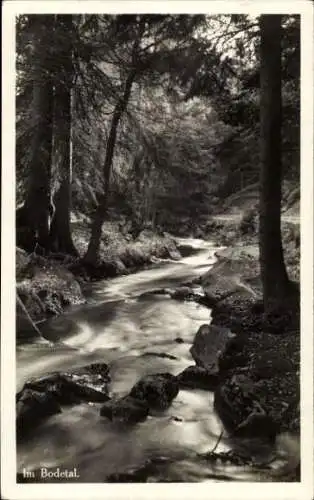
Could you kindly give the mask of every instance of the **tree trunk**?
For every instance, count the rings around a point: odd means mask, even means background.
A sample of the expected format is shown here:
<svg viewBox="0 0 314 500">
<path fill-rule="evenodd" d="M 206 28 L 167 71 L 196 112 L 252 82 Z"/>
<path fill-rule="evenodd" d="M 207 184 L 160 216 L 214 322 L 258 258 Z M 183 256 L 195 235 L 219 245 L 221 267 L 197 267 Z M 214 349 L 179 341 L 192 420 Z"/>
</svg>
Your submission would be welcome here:
<svg viewBox="0 0 314 500">
<path fill-rule="evenodd" d="M 261 84 L 261 101 L 260 105 L 261 135 L 260 207 L 259 226 L 259 238 L 261 275 L 263 287 L 264 307 L 266 311 L 284 300 L 287 294 L 289 284 L 284 261 L 281 234 L 281 127 L 282 123 L 281 106 L 281 15 L 262 15 L 260 23 L 261 35 L 261 46 L 260 50 L 261 64 L 260 76 Z"/>
<path fill-rule="evenodd" d="M 52 145 L 53 103 L 53 86 L 48 57 L 42 47 L 49 47 L 51 32 L 53 28 L 53 21 L 52 16 L 33 16 L 37 19 L 32 20 L 34 31 L 33 47 L 36 66 L 33 76 L 33 90 L 30 125 L 32 130 L 32 137 L 30 147 L 30 166 L 25 208 L 26 220 L 29 231 L 30 244 L 28 250 L 33 250 L 36 242 L 46 250 L 49 245 L 49 222 Z"/>
<path fill-rule="evenodd" d="M 58 30 L 56 42 L 63 45 L 61 51 L 58 51 L 58 56 L 61 62 L 61 70 L 56 74 L 55 91 L 55 147 L 56 151 L 55 166 L 55 186 L 53 200 L 55 208 L 51 224 L 50 233 L 50 246 L 52 250 L 73 255 L 78 255 L 72 239 L 70 223 L 71 203 L 72 163 L 72 91 L 74 74 L 72 58 L 72 41 L 73 23 L 71 15 L 57 15 L 57 28 Z"/>
<path fill-rule="evenodd" d="M 93 265 L 97 263 L 101 239 L 102 226 L 105 220 L 108 203 L 108 198 L 113 157 L 119 123 L 122 116 L 127 106 L 136 74 L 136 70 L 132 69 L 127 77 L 125 85 L 124 94 L 115 107 L 111 124 L 109 135 L 107 142 L 105 160 L 103 170 L 103 177 L 104 181 L 103 194 L 99 198 L 91 230 L 91 236 L 87 252 L 84 258 L 85 263 Z"/>
</svg>

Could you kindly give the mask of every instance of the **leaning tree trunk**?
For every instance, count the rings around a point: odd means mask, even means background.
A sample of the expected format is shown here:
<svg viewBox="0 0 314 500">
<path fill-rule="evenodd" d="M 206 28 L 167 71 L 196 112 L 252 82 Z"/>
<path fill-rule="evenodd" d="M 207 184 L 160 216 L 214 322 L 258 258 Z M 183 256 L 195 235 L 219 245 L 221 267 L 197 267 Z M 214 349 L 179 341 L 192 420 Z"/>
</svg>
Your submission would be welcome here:
<svg viewBox="0 0 314 500">
<path fill-rule="evenodd" d="M 57 15 L 57 42 L 63 47 L 58 53 L 58 58 L 61 63 L 61 68 L 59 72 L 56 76 L 55 89 L 55 124 L 54 135 L 56 152 L 55 157 L 54 193 L 53 198 L 54 210 L 50 231 L 50 246 L 52 250 L 73 255 L 78 255 L 72 239 L 70 223 L 71 203 L 72 165 L 72 91 L 74 74 L 72 56 L 73 21 L 71 15 Z"/>
<path fill-rule="evenodd" d="M 35 66 L 33 76 L 33 91 L 31 109 L 30 125 L 32 132 L 32 138 L 30 144 L 29 177 L 25 205 L 26 223 L 29 229 L 28 235 L 30 239 L 28 250 L 34 249 L 36 242 L 46 250 L 49 245 L 49 222 L 52 145 L 53 103 L 53 86 L 49 63 L 49 47 L 51 43 L 50 35 L 53 29 L 53 16 L 32 16 L 37 19 L 32 19 L 34 33 L 33 46 Z"/>
<path fill-rule="evenodd" d="M 130 96 L 133 84 L 136 74 L 136 70 L 132 69 L 127 78 L 123 95 L 116 105 L 114 111 L 109 134 L 107 142 L 105 160 L 103 170 L 103 193 L 99 198 L 92 225 L 91 231 L 91 235 L 87 251 L 83 261 L 87 264 L 95 265 L 97 262 L 99 253 L 101 238 L 102 227 L 105 219 L 108 205 L 108 198 L 113 157 L 119 123 L 123 114 L 126 109 Z"/>
<path fill-rule="evenodd" d="M 42 335 L 36 324 L 31 317 L 25 305 L 21 299 L 18 293 L 16 293 L 16 309 L 18 313 L 18 308 L 21 310 L 24 315 L 24 316 L 31 328 L 33 332 L 35 332 L 42 339 Z"/>
<path fill-rule="evenodd" d="M 264 307 L 266 311 L 285 299 L 288 288 L 288 279 L 284 261 L 281 234 L 281 127 L 282 123 L 281 104 L 281 15 L 262 15 L 260 20 L 261 38 L 261 46 L 260 50 L 261 64 L 260 76 L 261 84 L 261 101 L 260 105 L 261 131 L 261 141 L 260 145 L 261 157 L 260 190 L 259 241 L 260 255 L 261 275 L 263 287 Z"/>
</svg>

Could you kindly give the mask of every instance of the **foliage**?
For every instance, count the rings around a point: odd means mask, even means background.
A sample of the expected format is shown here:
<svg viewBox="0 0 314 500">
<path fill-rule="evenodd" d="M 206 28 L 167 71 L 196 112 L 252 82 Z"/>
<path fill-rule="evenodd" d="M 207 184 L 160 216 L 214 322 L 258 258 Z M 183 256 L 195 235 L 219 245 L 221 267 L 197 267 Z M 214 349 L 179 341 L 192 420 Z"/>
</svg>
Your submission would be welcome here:
<svg viewBox="0 0 314 500">
<path fill-rule="evenodd" d="M 207 50 L 215 51 L 215 59 L 203 61 L 202 71 L 191 78 L 190 88 L 187 92 L 187 96 L 194 95 L 210 96 L 219 118 L 232 127 L 229 135 L 217 149 L 217 154 L 227 174 L 226 178 L 218 193 L 222 198 L 258 180 L 259 174 L 259 109 L 260 105 L 259 76 L 259 33 L 258 20 L 247 16 L 230 16 L 211 18 L 209 22 L 218 24 L 217 34 L 213 33 L 213 41 Z M 300 96 L 300 16 L 283 16 L 282 59 L 283 137 L 283 172 L 285 177 L 299 181 Z M 209 78 L 215 70 L 215 89 L 210 82 L 204 82 L 203 72 Z M 206 64 L 212 65 L 208 71 Z"/>
<path fill-rule="evenodd" d="M 73 15 L 73 32 L 70 36 L 73 50 L 74 79 L 72 113 L 72 148 L 73 164 L 72 197 L 73 211 L 92 217 L 104 188 L 102 171 L 114 109 L 122 95 L 127 75 L 135 66 L 136 75 L 126 110 L 120 120 L 113 157 L 109 196 L 109 217 L 127 217 L 140 227 L 144 225 L 163 226 L 168 220 L 194 219 L 211 214 L 218 197 L 224 198 L 259 180 L 259 32 L 258 19 L 243 15 L 193 16 L 183 15 Z M 37 16 L 24 15 L 17 18 L 17 53 L 16 140 L 17 203 L 24 201 L 30 167 L 29 154 L 31 134 L 29 117 L 32 106 L 32 82 L 49 77 L 66 82 L 62 63 L 67 40 L 55 15 Z M 283 165 L 285 178 L 299 182 L 299 119 L 300 21 L 298 16 L 284 16 L 282 57 L 283 131 Z M 48 62 L 49 75 L 41 73 L 34 47 L 35 40 L 40 41 L 40 49 Z M 140 28 L 142 34 L 134 55 L 134 41 Z M 52 62 L 57 60 L 61 63 L 58 67 Z"/>
</svg>

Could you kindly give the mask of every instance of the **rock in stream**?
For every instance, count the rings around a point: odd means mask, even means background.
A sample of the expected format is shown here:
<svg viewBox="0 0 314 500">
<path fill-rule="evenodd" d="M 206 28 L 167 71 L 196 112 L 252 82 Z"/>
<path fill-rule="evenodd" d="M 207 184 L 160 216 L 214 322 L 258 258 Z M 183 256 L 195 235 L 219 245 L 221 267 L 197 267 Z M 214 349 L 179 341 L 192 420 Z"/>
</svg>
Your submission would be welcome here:
<svg viewBox="0 0 314 500">
<path fill-rule="evenodd" d="M 122 421 L 126 423 L 135 423 L 144 420 L 148 415 L 150 410 L 164 410 L 168 408 L 173 400 L 177 395 L 179 391 L 179 385 L 176 377 L 168 373 L 156 373 L 158 374 L 148 375 L 137 382 L 130 391 L 130 394 L 115 401 L 109 401 L 104 404 L 101 409 L 100 414 L 108 418 L 113 421 Z"/>
<path fill-rule="evenodd" d="M 182 372 L 177 376 L 177 378 L 180 388 L 185 388 L 200 389 L 205 390 L 214 391 L 217 386 L 219 382 L 219 377 L 217 373 L 212 373 L 202 367 L 198 366 L 189 366 Z"/>
<path fill-rule="evenodd" d="M 39 422 L 52 415 L 61 412 L 61 406 L 66 405 L 77 404 L 83 402 L 103 402 L 109 399 L 108 394 L 108 385 L 110 381 L 109 369 L 106 364 L 99 363 L 95 363 L 68 372 L 60 373 L 54 373 L 26 382 L 21 391 L 17 394 L 16 411 L 17 434 L 19 438 L 23 438 L 27 432 L 33 429 Z"/>
</svg>

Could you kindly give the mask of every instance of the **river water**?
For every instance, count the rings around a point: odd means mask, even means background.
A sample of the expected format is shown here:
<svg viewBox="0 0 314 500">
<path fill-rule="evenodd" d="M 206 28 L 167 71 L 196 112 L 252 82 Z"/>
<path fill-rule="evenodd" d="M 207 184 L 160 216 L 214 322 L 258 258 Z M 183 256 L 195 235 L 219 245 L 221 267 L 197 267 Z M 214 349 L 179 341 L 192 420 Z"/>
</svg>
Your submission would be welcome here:
<svg viewBox="0 0 314 500">
<path fill-rule="evenodd" d="M 201 325 L 210 321 L 210 310 L 196 303 L 176 301 L 165 295 L 150 294 L 152 290 L 163 288 L 175 288 L 207 271 L 215 261 L 214 252 L 218 249 L 208 242 L 194 239 L 185 239 L 178 242 L 191 248 L 190 254 L 179 261 L 158 261 L 151 268 L 136 273 L 91 285 L 86 305 L 72 308 L 64 314 L 41 325 L 43 336 L 54 343 L 53 347 L 36 342 L 19 345 L 17 349 L 17 384 L 19 390 L 27 379 L 54 371 L 66 370 L 94 362 L 104 362 L 110 365 L 111 382 L 110 396 L 122 396 L 128 393 L 137 380 L 149 373 L 168 372 L 177 375 L 185 368 L 194 363 L 189 351 L 196 332 Z M 77 468 L 81 482 L 103 482 L 108 475 L 138 469 L 151 459 L 158 461 L 149 476 L 149 481 L 261 481 L 270 480 L 270 474 L 248 466 L 241 467 L 205 461 L 198 454 L 208 452 L 215 446 L 222 430 L 222 424 L 213 409 L 213 393 L 194 389 L 180 391 L 168 410 L 151 415 L 143 422 L 131 427 L 122 427 L 99 415 L 99 404 L 82 404 L 66 409 L 60 414 L 51 417 L 38 427 L 36 435 L 17 447 L 17 470 L 45 467 Z M 235 446 L 224 434 L 216 451 L 226 451 Z M 268 460 L 275 450 L 265 449 L 259 442 L 257 454 Z M 254 442 L 241 442 L 241 447 L 248 446 L 252 452 Z M 155 356 L 156 352 L 168 354 L 171 358 Z M 185 342 L 177 343 L 178 337 Z"/>
</svg>

